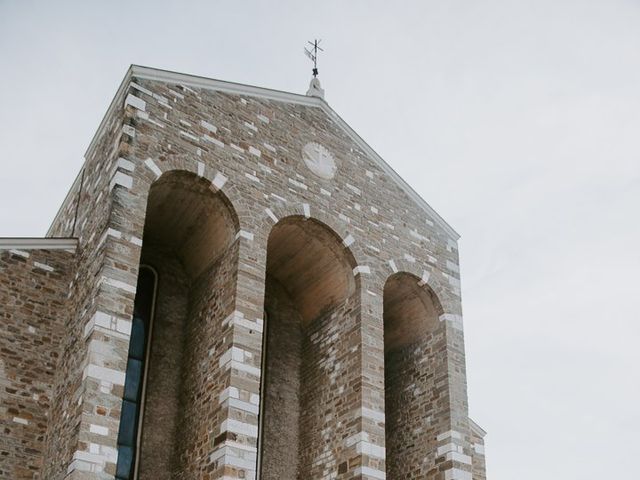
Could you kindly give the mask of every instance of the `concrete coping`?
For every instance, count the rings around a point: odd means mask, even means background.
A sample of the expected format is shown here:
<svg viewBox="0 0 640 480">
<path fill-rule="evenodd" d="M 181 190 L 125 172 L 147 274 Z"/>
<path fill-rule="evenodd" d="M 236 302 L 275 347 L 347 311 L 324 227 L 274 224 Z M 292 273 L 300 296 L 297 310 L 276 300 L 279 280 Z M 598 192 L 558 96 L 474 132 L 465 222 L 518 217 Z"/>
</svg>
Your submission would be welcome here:
<svg viewBox="0 0 640 480">
<path fill-rule="evenodd" d="M 470 430 L 481 438 L 483 438 L 486 436 L 487 432 L 483 429 L 474 421 L 470 418 L 469 419 Z"/>
<path fill-rule="evenodd" d="M 0 250 L 8 250 L 12 249 L 31 250 L 37 249 L 44 250 L 68 250 L 75 251 L 78 245 L 78 239 L 69 237 L 67 238 L 56 238 L 24 237 L 4 237 L 0 239 Z"/>
</svg>

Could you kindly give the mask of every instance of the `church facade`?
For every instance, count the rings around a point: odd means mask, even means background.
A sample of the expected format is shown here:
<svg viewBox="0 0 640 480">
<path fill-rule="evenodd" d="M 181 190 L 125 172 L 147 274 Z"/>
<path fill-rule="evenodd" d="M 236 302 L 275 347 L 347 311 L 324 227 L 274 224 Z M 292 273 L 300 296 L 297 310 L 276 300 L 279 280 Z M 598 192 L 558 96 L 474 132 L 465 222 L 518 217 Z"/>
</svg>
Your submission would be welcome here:
<svg viewBox="0 0 640 480">
<path fill-rule="evenodd" d="M 421 198 L 320 98 L 319 84 L 299 95 L 132 65 L 128 71 L 85 156 L 85 162 L 45 238 L 0 238 L 0 423 L 0 479 L 144 480 L 197 479 L 384 479 L 485 480 L 483 432 L 468 416 L 457 233 Z"/>
</svg>

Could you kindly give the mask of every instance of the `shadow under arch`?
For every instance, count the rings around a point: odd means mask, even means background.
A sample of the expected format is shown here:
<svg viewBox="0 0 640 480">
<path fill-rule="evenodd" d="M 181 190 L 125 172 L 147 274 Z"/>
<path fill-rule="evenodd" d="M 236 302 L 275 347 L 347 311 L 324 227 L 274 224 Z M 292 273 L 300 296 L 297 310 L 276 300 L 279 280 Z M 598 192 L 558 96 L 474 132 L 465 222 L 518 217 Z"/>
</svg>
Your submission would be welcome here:
<svg viewBox="0 0 640 480">
<path fill-rule="evenodd" d="M 186 171 L 174 170 L 165 173 L 151 184 L 148 194 L 140 263 L 154 268 L 157 279 L 152 315 L 146 322 L 149 327 L 135 334 L 141 341 L 135 343 L 133 333 L 130 342 L 118 444 L 119 450 L 116 479 L 161 480 L 175 478 L 178 472 L 195 477 L 202 467 L 208 463 L 208 451 L 197 446 L 207 443 L 208 427 L 201 419 L 210 418 L 217 402 L 212 401 L 212 380 L 206 377 L 207 369 L 193 367 L 210 361 L 208 351 L 218 340 L 221 321 L 233 310 L 235 289 L 228 287 L 236 282 L 238 253 L 236 235 L 238 228 L 238 217 L 228 199 L 220 192 L 216 191 L 208 180 Z M 136 313 L 143 310 L 135 307 L 148 298 L 140 275 L 133 309 Z M 132 350 L 141 346 L 144 350 L 143 361 L 139 362 L 140 355 L 132 356 Z"/>
<path fill-rule="evenodd" d="M 440 327 L 439 318 L 444 312 L 441 302 L 431 288 L 414 275 L 406 272 L 399 272 L 390 276 L 385 283 L 383 298 L 385 399 L 386 478 L 397 479 L 411 479 L 426 478 L 427 472 L 415 468 L 416 465 L 432 465 L 424 460 L 435 453 L 434 443 L 438 427 L 433 425 L 431 415 L 436 411 L 442 392 L 441 376 L 446 380 L 446 364 L 441 361 L 446 348 L 446 339 Z"/>
<path fill-rule="evenodd" d="M 239 229 L 239 220 L 231 201 L 220 191 L 215 190 L 210 181 L 185 170 L 172 170 L 163 174 L 151 185 L 148 196 L 143 238 L 144 242 L 163 245 L 175 251 L 190 277 L 194 278 L 221 255 L 227 246 L 233 242 L 236 233 Z"/>
<path fill-rule="evenodd" d="M 352 273 L 356 263 L 351 252 L 331 228 L 315 219 L 301 216 L 291 216 L 282 219 L 274 225 L 268 239 L 265 296 L 265 330 L 263 336 L 263 347 L 259 452 L 259 467 L 261 480 L 321 478 L 322 474 L 315 460 L 324 450 L 328 441 L 322 432 L 339 431 L 338 414 L 341 400 L 348 387 L 347 379 L 332 373 L 338 352 L 349 352 L 351 338 L 347 333 L 352 325 L 357 324 L 359 313 L 359 279 Z M 334 424 L 326 424 L 333 414 Z M 336 435 L 336 445 L 341 439 Z"/>
</svg>

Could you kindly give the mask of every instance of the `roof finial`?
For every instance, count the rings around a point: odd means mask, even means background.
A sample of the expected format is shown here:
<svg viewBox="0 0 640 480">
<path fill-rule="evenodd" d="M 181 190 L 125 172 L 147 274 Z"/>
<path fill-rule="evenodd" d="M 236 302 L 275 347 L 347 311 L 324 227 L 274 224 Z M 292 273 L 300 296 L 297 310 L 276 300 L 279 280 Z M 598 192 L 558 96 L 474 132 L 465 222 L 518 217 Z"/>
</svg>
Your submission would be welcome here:
<svg viewBox="0 0 640 480">
<path fill-rule="evenodd" d="M 321 40 L 315 38 L 314 42 L 308 41 L 309 45 L 313 46 L 313 50 L 306 48 L 304 49 L 305 53 L 313 62 L 314 66 L 312 71 L 313 75 L 307 94 L 309 96 L 313 96 L 317 97 L 324 98 L 324 91 L 321 87 L 319 79 L 317 78 L 318 74 L 317 61 L 318 51 L 324 51 L 319 45 Z"/>
</svg>

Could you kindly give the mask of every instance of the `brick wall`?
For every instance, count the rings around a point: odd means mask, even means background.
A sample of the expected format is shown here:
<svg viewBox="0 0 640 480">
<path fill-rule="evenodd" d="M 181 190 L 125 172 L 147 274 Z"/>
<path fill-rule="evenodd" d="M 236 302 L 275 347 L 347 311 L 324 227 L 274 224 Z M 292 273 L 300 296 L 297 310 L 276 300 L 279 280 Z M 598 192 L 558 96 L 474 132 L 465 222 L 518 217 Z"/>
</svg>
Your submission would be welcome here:
<svg viewBox="0 0 640 480">
<path fill-rule="evenodd" d="M 167 249 L 151 245 L 143 250 L 141 263 L 153 267 L 157 273 L 156 301 L 151 343 L 149 347 L 148 373 L 146 385 L 146 396 L 142 425 L 139 476 L 139 480 L 156 480 L 171 479 L 180 468 L 178 460 L 178 431 L 182 422 L 182 396 L 187 319 L 189 304 L 189 282 L 179 261 L 173 252 Z"/>
<path fill-rule="evenodd" d="M 44 460 L 46 430 L 49 422 L 48 416 L 54 393 L 53 388 L 56 368 L 61 353 L 60 349 L 67 312 L 67 296 L 69 276 L 74 260 L 74 254 L 65 251 L 29 250 L 2 250 L 0 254 L 0 377 L 0 422 L 1 426 L 0 457 L 0 478 L 13 480 L 43 478 L 42 471 Z"/>
<path fill-rule="evenodd" d="M 442 370 L 447 365 L 442 359 L 442 354 L 446 347 L 444 335 L 441 331 L 422 335 L 413 343 L 386 355 L 385 397 L 387 461 L 387 476 L 391 479 L 414 479 L 429 478 L 437 472 L 435 461 L 437 445 L 435 439 L 442 430 L 440 407 L 446 403 L 447 391 Z"/>
<path fill-rule="evenodd" d="M 285 478 L 297 478 L 300 455 L 300 418 L 302 405 L 300 391 L 302 362 L 303 322 L 300 314 L 284 288 L 274 278 L 268 278 L 265 299 L 265 308 L 267 315 L 266 380 L 263 398 L 265 406 L 262 436 L 262 480 L 279 480 Z"/>
<path fill-rule="evenodd" d="M 486 469 L 485 456 L 484 437 L 487 433 L 470 419 L 471 440 L 473 449 L 472 459 L 473 471 L 473 480 L 486 480 Z"/>
<path fill-rule="evenodd" d="M 188 354 L 185 363 L 183 398 L 183 428 L 180 438 L 180 460 L 183 471 L 182 478 L 218 478 L 213 475 L 224 473 L 224 462 L 210 455 L 217 445 L 226 439 L 237 441 L 238 435 L 221 436 L 217 427 L 226 417 L 226 410 L 229 404 L 237 401 L 249 404 L 252 399 L 229 390 L 230 382 L 229 376 L 236 366 L 231 355 L 224 356 L 230 343 L 228 321 L 233 312 L 235 291 L 233 287 L 237 273 L 237 244 L 233 243 L 222 254 L 220 259 L 200 276 L 191 287 L 189 321 L 185 350 Z M 249 412 L 253 422 L 257 422 L 257 403 L 254 398 L 255 412 Z M 245 419 L 236 417 L 239 422 Z"/>
<path fill-rule="evenodd" d="M 472 450 L 467 407 L 457 243 L 455 236 L 398 185 L 353 135 L 339 125 L 335 115 L 302 99 L 286 103 L 267 96 L 222 92 L 188 80 L 158 81 L 134 77 L 123 84 L 98 136 L 87 154 L 84 178 L 67 199 L 50 232 L 54 235 L 76 235 L 79 239 L 76 270 L 71 274 L 68 316 L 65 323 L 46 444 L 46 479 L 111 479 L 117 457 L 116 441 L 128 342 L 127 324 L 131 317 L 150 189 L 173 172 L 190 172 L 184 183 L 200 190 L 203 183 L 234 213 L 232 242 L 220 242 L 216 267 L 196 274 L 190 284 L 185 357 L 181 359 L 183 374 L 184 415 L 177 430 L 180 448 L 178 462 L 185 478 L 253 478 L 256 466 L 264 301 L 268 240 L 274 225 L 287 217 L 313 218 L 327 227 L 353 259 L 352 274 L 360 287 L 335 309 L 315 317 L 302 341 L 301 404 L 311 406 L 302 413 L 299 444 L 312 446 L 299 454 L 300 472 L 312 477 L 379 479 L 385 472 L 385 367 L 382 300 L 386 280 L 396 272 L 408 272 L 433 291 L 442 306 L 436 340 L 428 341 L 424 355 L 435 355 L 443 378 L 433 384 L 448 395 L 427 394 L 438 399 L 435 427 L 421 440 L 430 446 L 429 465 L 415 466 L 437 480 L 470 474 Z M 321 143 L 335 154 L 338 173 L 331 181 L 316 176 L 301 161 L 302 147 L 310 141 Z M 181 258 L 185 270 L 192 271 L 195 265 Z"/>
</svg>

